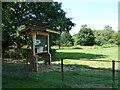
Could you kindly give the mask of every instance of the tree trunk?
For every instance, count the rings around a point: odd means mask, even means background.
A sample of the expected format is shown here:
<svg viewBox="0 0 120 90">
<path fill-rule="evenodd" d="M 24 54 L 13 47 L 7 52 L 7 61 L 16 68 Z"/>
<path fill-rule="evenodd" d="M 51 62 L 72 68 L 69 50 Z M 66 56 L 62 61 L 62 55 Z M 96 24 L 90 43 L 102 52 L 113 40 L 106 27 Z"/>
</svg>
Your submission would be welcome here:
<svg viewBox="0 0 120 90">
<path fill-rule="evenodd" d="M 58 45 L 59 47 L 60 50 L 60 45 Z"/>
</svg>

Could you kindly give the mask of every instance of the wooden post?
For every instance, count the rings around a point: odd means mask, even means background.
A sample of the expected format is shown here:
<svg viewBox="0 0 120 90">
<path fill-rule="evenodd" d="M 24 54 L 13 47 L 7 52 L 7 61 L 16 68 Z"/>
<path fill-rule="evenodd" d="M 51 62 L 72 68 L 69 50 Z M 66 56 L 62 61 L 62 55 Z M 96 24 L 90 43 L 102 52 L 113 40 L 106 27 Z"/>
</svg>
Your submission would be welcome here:
<svg viewBox="0 0 120 90">
<path fill-rule="evenodd" d="M 61 80 L 63 81 L 64 80 L 63 71 L 63 58 L 61 58 Z"/>
<path fill-rule="evenodd" d="M 49 43 L 50 39 L 50 36 L 48 32 L 48 49 L 49 59 L 50 57 L 49 61 L 50 59 L 49 64 L 49 66 L 51 62 L 51 58 L 50 49 L 50 41 Z"/>
<path fill-rule="evenodd" d="M 50 46 L 49 41 L 50 37 L 49 39 L 49 33 L 48 35 L 48 53 L 50 53 Z"/>
<path fill-rule="evenodd" d="M 36 34 L 32 32 L 32 50 L 33 58 L 30 59 L 33 59 L 33 63 L 30 64 L 34 64 L 30 66 L 33 66 L 32 69 L 35 69 L 33 70 L 37 72 L 38 70 L 38 66 L 37 61 L 38 63 L 38 58 L 36 57 L 35 50 L 35 46 Z"/>
<path fill-rule="evenodd" d="M 35 57 L 35 40 L 36 34 L 32 33 L 32 53 Z"/>
<path fill-rule="evenodd" d="M 115 61 L 113 59 L 112 64 L 112 82 L 113 80 L 112 84 L 112 88 L 115 88 Z"/>
</svg>

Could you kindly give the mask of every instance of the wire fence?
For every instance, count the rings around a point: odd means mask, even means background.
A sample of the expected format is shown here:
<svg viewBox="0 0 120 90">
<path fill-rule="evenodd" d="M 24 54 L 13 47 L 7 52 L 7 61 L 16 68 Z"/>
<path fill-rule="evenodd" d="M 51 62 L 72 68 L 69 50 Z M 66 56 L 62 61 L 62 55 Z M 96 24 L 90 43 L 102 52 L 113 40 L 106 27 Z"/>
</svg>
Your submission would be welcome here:
<svg viewBox="0 0 120 90">
<path fill-rule="evenodd" d="M 62 62 L 58 65 L 55 65 L 60 69 L 51 70 L 52 69 L 54 69 L 53 64 L 51 66 L 47 65 L 39 64 L 44 66 L 38 67 L 40 68 L 50 68 L 50 70 L 54 72 L 47 72 L 49 74 L 39 73 L 29 72 L 29 68 L 30 66 L 28 62 L 13 62 L 15 63 L 7 62 L 3 62 L 3 71 L 2 73 L 3 79 L 7 80 L 7 78 L 19 79 L 22 80 L 22 79 L 26 80 L 30 78 L 34 78 L 38 79 L 38 80 L 42 78 L 62 81 L 63 82 L 70 83 L 76 85 L 80 87 L 99 87 L 97 88 L 101 87 L 118 88 L 120 88 L 120 68 L 119 70 L 120 61 L 116 61 L 98 60 L 84 60 L 84 64 L 86 65 L 83 65 L 83 61 L 78 59 L 71 59 L 73 60 L 77 60 L 81 61 L 81 64 L 77 65 L 79 64 L 71 65 L 73 64 L 66 64 L 66 60 L 70 60 L 67 58 L 55 58 L 61 61 Z M 52 57 L 52 59 L 54 58 L 56 57 Z M 53 63 L 54 61 L 50 62 Z"/>
<path fill-rule="evenodd" d="M 109 87 L 116 88 L 120 88 L 120 79 L 119 74 L 120 76 L 120 71 L 119 67 L 120 61 L 114 61 L 116 60 L 111 61 L 101 60 L 86 60 L 86 62 L 93 62 L 93 63 L 89 63 L 92 65 L 93 64 L 93 66 L 95 66 L 94 64 L 97 63 L 95 64 L 100 64 L 100 63 L 102 64 L 104 68 L 93 68 L 92 66 L 92 68 L 90 67 L 84 68 L 81 67 L 77 69 L 74 71 L 65 71 L 64 67 L 66 67 L 65 63 L 64 65 L 65 59 L 61 59 L 61 79 L 62 81 L 66 81 L 71 83 L 80 85 L 81 83 L 84 87 L 84 85 L 93 85 L 103 87 Z M 109 66 L 109 69 L 105 68 L 104 64 L 105 65 L 104 63 L 103 65 L 103 61 L 105 63 L 107 62 L 108 67 Z M 94 61 L 98 61 L 96 62 L 94 63 L 94 62 Z M 108 63 L 109 61 L 109 64 Z"/>
</svg>

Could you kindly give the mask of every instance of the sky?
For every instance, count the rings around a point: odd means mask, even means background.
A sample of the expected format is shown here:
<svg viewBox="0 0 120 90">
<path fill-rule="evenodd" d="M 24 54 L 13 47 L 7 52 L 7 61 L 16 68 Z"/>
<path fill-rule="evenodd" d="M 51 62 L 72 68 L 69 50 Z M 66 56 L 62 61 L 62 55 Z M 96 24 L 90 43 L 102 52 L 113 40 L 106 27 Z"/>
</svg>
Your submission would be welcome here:
<svg viewBox="0 0 120 90">
<path fill-rule="evenodd" d="M 76 24 L 72 29 L 71 28 L 70 34 L 73 35 L 78 33 L 82 25 L 87 24 L 88 28 L 91 28 L 93 30 L 101 30 L 105 27 L 103 26 L 110 25 L 113 29 L 113 30 L 117 31 L 118 29 L 118 0 L 58 0 L 60 1 L 56 0 L 54 1 L 62 2 L 62 9 L 66 12 L 66 16 L 70 18 L 74 18 L 72 20 L 72 22 Z"/>
</svg>

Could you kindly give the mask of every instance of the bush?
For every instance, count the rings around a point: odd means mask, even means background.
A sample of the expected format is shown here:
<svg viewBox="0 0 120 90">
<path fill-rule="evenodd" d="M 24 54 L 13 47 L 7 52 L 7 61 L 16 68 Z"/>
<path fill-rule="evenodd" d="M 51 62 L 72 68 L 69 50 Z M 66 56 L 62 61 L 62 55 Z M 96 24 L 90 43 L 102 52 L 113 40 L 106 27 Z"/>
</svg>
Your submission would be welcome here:
<svg viewBox="0 0 120 90">
<path fill-rule="evenodd" d="M 56 51 L 56 49 L 50 49 L 50 52 L 52 56 L 55 55 Z"/>
<path fill-rule="evenodd" d="M 3 53 L 3 57 L 6 58 L 18 59 L 22 59 L 27 58 L 27 57 L 30 53 L 30 50 L 28 49 L 8 49 Z"/>
<path fill-rule="evenodd" d="M 105 44 L 100 47 L 104 48 L 108 48 L 116 46 L 115 44 Z"/>
</svg>

